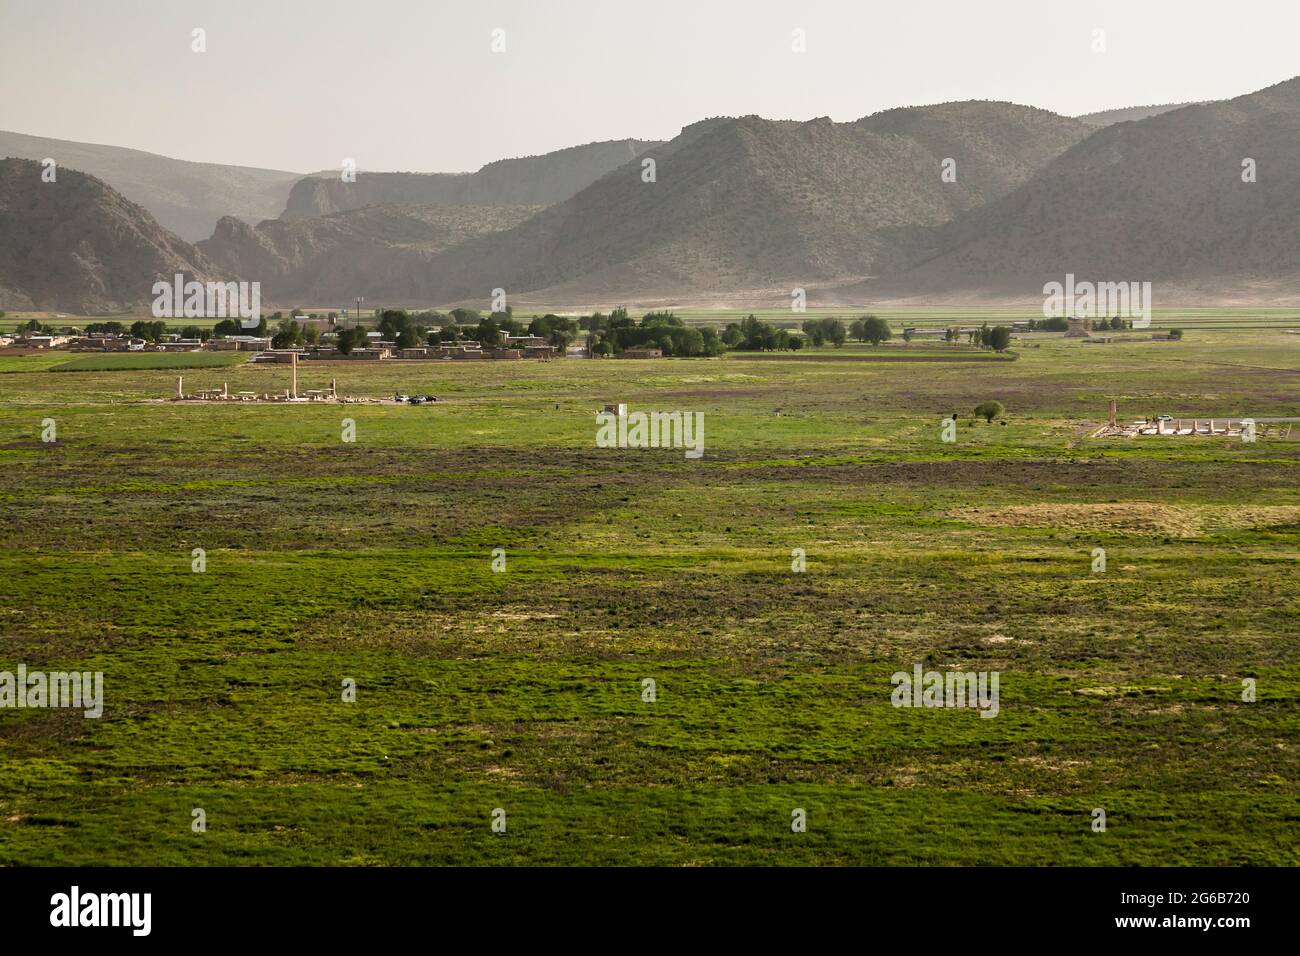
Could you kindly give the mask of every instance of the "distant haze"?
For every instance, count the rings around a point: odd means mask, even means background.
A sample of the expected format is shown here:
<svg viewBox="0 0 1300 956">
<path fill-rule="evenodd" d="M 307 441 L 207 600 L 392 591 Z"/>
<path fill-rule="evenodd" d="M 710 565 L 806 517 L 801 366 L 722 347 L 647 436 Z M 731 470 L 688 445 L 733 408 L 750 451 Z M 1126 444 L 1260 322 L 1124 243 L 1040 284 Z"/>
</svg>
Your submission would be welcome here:
<svg viewBox="0 0 1300 956">
<path fill-rule="evenodd" d="M 1295 73 L 1300 6 L 1291 0 L 1235 5 L 1200 0 L 1051 3 L 1033 0 L 866 3 L 859 0 L 657 0 L 643 3 L 584 0 L 277 0 L 246 0 L 90 3 L 65 0 L 5 0 L 0 9 L 0 128 L 48 137 L 124 146 L 195 161 L 298 171 L 337 169 L 346 156 L 364 170 L 470 171 L 495 160 L 610 139 L 668 140 L 703 116 L 758 114 L 770 118 L 853 120 L 885 108 L 956 100 L 993 99 L 1030 104 L 1069 115 L 1151 104 L 1214 100 L 1267 86 Z M 206 30 L 207 53 L 191 52 L 191 30 Z M 794 29 L 806 30 L 807 53 L 791 52 Z M 491 52 L 493 28 L 505 30 L 505 52 Z M 1105 30 L 1105 53 L 1092 52 L 1095 29 Z"/>
</svg>

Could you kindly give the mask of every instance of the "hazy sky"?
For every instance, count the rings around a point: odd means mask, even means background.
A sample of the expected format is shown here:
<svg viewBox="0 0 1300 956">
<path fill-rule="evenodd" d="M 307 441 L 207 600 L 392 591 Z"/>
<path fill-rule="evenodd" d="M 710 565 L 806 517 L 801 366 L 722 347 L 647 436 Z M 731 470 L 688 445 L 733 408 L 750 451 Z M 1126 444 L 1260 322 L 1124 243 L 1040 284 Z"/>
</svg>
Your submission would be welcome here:
<svg viewBox="0 0 1300 956">
<path fill-rule="evenodd" d="M 281 0 L 0 0 L 0 128 L 37 135 L 133 147 L 180 158 L 304 171 L 335 168 L 349 156 L 364 170 L 470 171 L 491 160 L 613 138 L 669 139 L 683 126 L 706 116 L 756 114 L 772 118 L 852 120 L 884 108 L 961 99 L 1005 99 L 1072 114 L 1130 105 L 1222 98 L 1251 91 L 1299 74 L 1300 0 L 1072 2 L 1068 0 L 898 0 L 888 3 L 842 0 Z M 191 30 L 206 29 L 207 53 L 191 52 Z M 806 53 L 792 52 L 792 30 L 806 30 Z M 505 52 L 492 53 L 492 30 L 505 30 Z M 1105 30 L 1105 52 L 1092 52 L 1095 29 Z"/>
</svg>

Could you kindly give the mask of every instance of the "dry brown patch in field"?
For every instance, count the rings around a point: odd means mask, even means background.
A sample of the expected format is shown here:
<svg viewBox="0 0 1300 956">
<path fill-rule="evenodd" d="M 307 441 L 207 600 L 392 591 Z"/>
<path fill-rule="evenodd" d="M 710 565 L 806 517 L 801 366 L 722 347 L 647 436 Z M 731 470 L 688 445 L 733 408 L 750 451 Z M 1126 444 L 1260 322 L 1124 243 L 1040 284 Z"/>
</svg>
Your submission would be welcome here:
<svg viewBox="0 0 1300 956">
<path fill-rule="evenodd" d="M 1213 531 L 1246 528 L 1263 528 L 1292 526 L 1300 524 L 1300 506 L 1246 506 L 1232 509 L 1201 508 L 1203 523 L 1206 530 Z"/>
<path fill-rule="evenodd" d="M 492 616 L 497 619 L 513 621 L 547 620 L 559 618 L 560 614 L 534 611 L 515 607 L 493 611 Z"/>
<path fill-rule="evenodd" d="M 1169 505 L 1145 502 L 1122 503 L 1040 504 L 1011 506 L 994 509 L 965 508 L 946 511 L 943 516 L 985 526 L 1034 527 L 1180 537 L 1196 536 L 1203 533 L 1236 529 L 1288 526 L 1300 522 L 1300 506 L 1213 506 Z"/>
</svg>

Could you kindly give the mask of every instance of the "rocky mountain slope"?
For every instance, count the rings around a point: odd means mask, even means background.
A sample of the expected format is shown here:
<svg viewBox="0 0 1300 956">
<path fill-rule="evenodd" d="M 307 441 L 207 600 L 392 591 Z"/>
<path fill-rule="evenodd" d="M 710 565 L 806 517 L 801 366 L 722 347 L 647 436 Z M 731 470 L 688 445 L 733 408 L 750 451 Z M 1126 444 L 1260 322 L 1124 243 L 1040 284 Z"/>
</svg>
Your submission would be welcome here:
<svg viewBox="0 0 1300 956">
<path fill-rule="evenodd" d="M 1013 192 L 962 217 L 937 233 L 938 253 L 900 275 L 855 290 L 858 294 L 919 295 L 964 290 L 1040 296 L 1042 283 L 1071 273 L 1091 281 L 1151 281 L 1177 287 L 1201 286 L 1212 296 L 1215 289 L 1300 286 L 1300 81 L 1300 77 L 1232 100 L 1189 106 L 1138 121 L 1106 127 L 1059 156 Z M 1243 182 L 1244 161 L 1253 160 L 1256 182 Z"/>
<path fill-rule="evenodd" d="M 541 155 L 493 162 L 472 173 L 358 172 L 355 182 L 344 182 L 340 174 L 314 174 L 295 183 L 280 218 L 288 220 L 306 219 L 380 203 L 409 203 L 545 205 L 565 200 L 608 172 L 658 144 L 650 141 L 620 140 L 581 145 Z"/>
<path fill-rule="evenodd" d="M 221 216 L 232 215 L 253 222 L 278 215 L 301 174 L 283 171 L 183 161 L 133 149 L 68 141 L 0 131 L 0 156 L 38 160 L 53 158 L 60 168 L 72 168 L 96 176 L 131 201 L 145 208 L 164 227 L 189 242 L 208 237 Z"/>
<path fill-rule="evenodd" d="M 1195 104 L 1189 103 L 1178 103 L 1129 107 L 1095 112 L 1078 116 L 1078 119 L 1092 126 L 1100 127 L 1112 125 L 1119 122 L 1136 121 Z"/>
<path fill-rule="evenodd" d="M 360 294 L 375 302 L 404 298 L 403 291 L 419 286 L 423 274 L 438 253 L 479 236 L 515 226 L 544 208 L 536 205 L 462 205 L 386 203 L 304 220 L 266 220 L 254 228 L 231 216 L 220 220 L 212 237 L 198 244 L 198 248 L 225 272 L 261 282 L 264 296 L 283 302 L 338 303 L 341 307 Z"/>
<path fill-rule="evenodd" d="M 624 165 L 570 198 L 512 229 L 467 242 L 439 256 L 419 286 L 404 293 L 449 300 L 485 295 L 484 289 L 536 290 L 565 283 L 570 294 L 619 289 L 629 296 L 797 286 L 897 269 L 929 248 L 932 229 L 1019 186 L 1039 167 L 1090 133 L 1087 124 L 1041 110 L 1004 103 L 968 102 L 888 111 L 852 123 L 772 121 L 755 117 L 710 119 L 686 128 L 672 141 L 643 154 L 655 160 L 655 182 L 643 182 L 641 160 Z M 956 182 L 941 181 L 942 160 L 955 159 Z"/>
<path fill-rule="evenodd" d="M 0 159 L 0 310 L 53 310 L 86 314 L 116 311 L 152 301 L 151 285 L 159 279 L 170 279 L 179 272 L 206 282 L 215 267 L 197 249 L 164 229 L 147 211 L 130 201 L 97 178 L 70 168 L 59 168 L 56 183 L 42 182 L 40 162 L 21 159 Z"/>
</svg>

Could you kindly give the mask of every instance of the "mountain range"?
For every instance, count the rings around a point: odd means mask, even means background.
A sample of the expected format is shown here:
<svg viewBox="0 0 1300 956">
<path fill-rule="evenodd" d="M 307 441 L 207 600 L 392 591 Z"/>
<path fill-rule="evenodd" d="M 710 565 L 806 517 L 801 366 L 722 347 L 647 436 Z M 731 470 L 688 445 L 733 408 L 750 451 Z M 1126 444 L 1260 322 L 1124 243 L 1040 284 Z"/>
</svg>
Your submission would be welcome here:
<svg viewBox="0 0 1300 956">
<path fill-rule="evenodd" d="M 620 140 L 575 146 L 539 156 L 502 160 L 486 165 L 473 174 L 389 172 L 360 173 L 354 182 L 345 182 L 340 172 L 318 174 L 298 180 L 290 191 L 280 218 L 292 220 L 316 217 L 382 203 L 503 204 L 547 205 L 567 199 L 600 177 L 631 160 L 650 147 L 661 145 L 654 141 Z"/>
<path fill-rule="evenodd" d="M 0 156 L 33 160 L 55 159 L 58 169 L 73 169 L 96 176 L 131 201 L 145 208 L 163 227 L 189 242 L 208 237 L 221 216 L 232 215 L 253 222 L 279 215 L 301 174 L 276 170 L 183 161 L 133 149 L 74 142 L 0 130 Z"/>
<path fill-rule="evenodd" d="M 1289 301 L 1300 289 L 1300 79 L 1233 99 L 1180 106 L 1140 107 L 1074 118 L 1011 103 L 971 101 L 887 110 L 852 122 L 721 117 L 697 121 L 668 142 L 618 140 L 490 164 L 473 174 L 358 173 L 354 183 L 324 172 L 279 184 L 283 204 L 275 216 L 247 216 L 248 195 L 213 221 L 212 235 L 192 245 L 167 229 L 155 197 L 137 204 L 117 175 L 75 176 L 61 163 L 58 185 L 75 184 L 57 199 L 36 164 L 0 164 L 0 211 L 23 219 L 0 227 L 0 307 L 98 311 L 142 302 L 158 269 L 262 281 L 264 301 L 285 305 L 341 306 L 362 294 L 373 304 L 423 306 L 486 302 L 494 288 L 505 288 L 516 304 L 589 305 L 643 304 L 787 305 L 792 288 L 807 288 L 810 304 L 880 301 L 1041 300 L 1042 282 L 1070 273 L 1099 281 L 1150 280 L 1189 298 Z M 119 236 L 131 237 L 123 251 L 104 247 Z"/>
<path fill-rule="evenodd" d="M 180 273 L 204 281 L 214 276 L 214 268 L 196 248 L 163 228 L 154 217 L 94 176 L 67 168 L 58 169 L 53 183 L 42 180 L 43 165 L 35 160 L 0 159 L 0 307 L 9 310 L 57 309 L 88 314 L 120 311 L 150 300 L 153 281 Z"/>
<path fill-rule="evenodd" d="M 1153 281 L 1182 300 L 1224 301 L 1231 298 L 1289 300 L 1300 292 L 1300 81 L 1300 76 L 1260 91 L 1225 101 L 1191 105 L 1135 121 L 1104 127 L 1046 164 L 1024 186 L 935 231 L 935 253 L 892 276 L 846 289 L 846 295 L 892 298 L 919 296 L 1016 298 L 1040 294 L 1044 282 L 1063 279 L 1066 272 L 1093 281 Z"/>
</svg>

